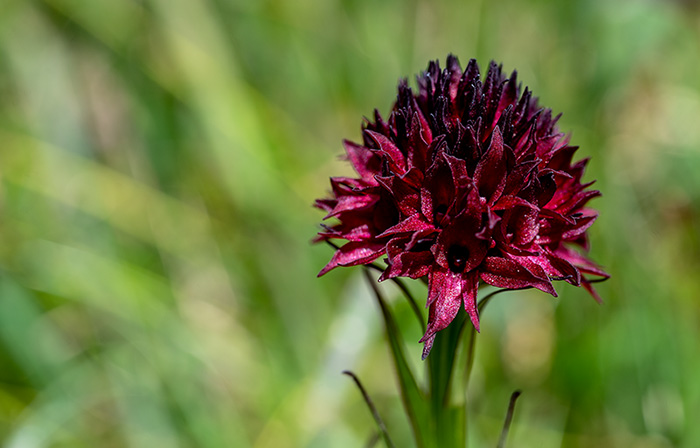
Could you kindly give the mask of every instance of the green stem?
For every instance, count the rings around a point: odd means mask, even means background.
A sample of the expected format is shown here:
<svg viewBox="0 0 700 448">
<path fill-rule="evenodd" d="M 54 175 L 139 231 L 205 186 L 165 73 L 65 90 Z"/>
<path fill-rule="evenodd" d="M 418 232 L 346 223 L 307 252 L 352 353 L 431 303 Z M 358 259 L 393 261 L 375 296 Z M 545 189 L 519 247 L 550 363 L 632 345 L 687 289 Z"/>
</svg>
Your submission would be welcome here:
<svg viewBox="0 0 700 448">
<path fill-rule="evenodd" d="M 432 350 L 428 358 L 428 376 L 430 396 L 430 413 L 434 428 L 435 440 L 435 447 L 464 447 L 466 442 L 466 433 L 464 425 L 465 406 L 451 404 L 451 385 L 454 373 L 457 350 L 459 343 L 462 324 L 467 319 L 465 311 L 460 311 L 452 324 L 438 333 Z"/>
<path fill-rule="evenodd" d="M 469 334 L 467 344 L 467 356 L 465 370 L 463 387 L 464 385 L 465 402 L 467 392 L 469 379 L 472 371 L 475 357 L 476 345 L 476 329 L 472 326 L 470 326 Z M 479 301 L 477 307 L 479 315 L 481 315 L 494 296 L 509 291 L 513 291 L 513 289 L 501 289 L 488 294 Z M 460 329 L 460 334 L 465 325 L 465 322 L 462 322 Z"/>
</svg>

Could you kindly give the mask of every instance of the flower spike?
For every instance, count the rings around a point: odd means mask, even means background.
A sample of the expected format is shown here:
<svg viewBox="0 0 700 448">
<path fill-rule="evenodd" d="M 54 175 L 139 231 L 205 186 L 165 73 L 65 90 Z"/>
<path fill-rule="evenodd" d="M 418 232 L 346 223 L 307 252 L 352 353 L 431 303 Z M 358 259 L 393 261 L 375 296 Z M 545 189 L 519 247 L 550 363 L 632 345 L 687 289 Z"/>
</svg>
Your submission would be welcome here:
<svg viewBox="0 0 700 448">
<path fill-rule="evenodd" d="M 420 342 L 424 343 L 424 359 L 430 352 L 436 333 L 447 327 L 463 306 L 477 331 L 480 323 L 475 300 L 480 282 L 505 289 L 536 288 L 556 296 L 552 280 L 561 280 L 586 288 L 597 301 L 601 300 L 591 284 L 609 276 L 578 249 L 588 250 L 587 231 L 598 215 L 586 206 L 589 200 L 601 194 L 582 181 L 587 160 L 573 161 L 576 146 L 569 145 L 569 137 L 560 131 L 550 109 L 540 107 L 532 92 L 518 84 L 516 71 L 507 77 L 500 66 L 492 61 L 483 80 L 477 62 L 472 59 L 463 71 L 456 57 L 449 55 L 444 71 L 436 60 L 418 78 L 416 92 L 401 80 L 397 100 L 386 122 L 375 110 L 374 120 L 365 120 L 362 143 L 344 142 L 347 155 L 359 178 L 332 178 L 332 197 L 316 201 L 316 205 L 337 221 L 320 232 L 315 241 L 346 239 L 319 276 L 337 267 L 368 264 L 384 256 L 388 266 L 379 280 L 403 277 L 428 279 L 428 327 Z"/>
</svg>

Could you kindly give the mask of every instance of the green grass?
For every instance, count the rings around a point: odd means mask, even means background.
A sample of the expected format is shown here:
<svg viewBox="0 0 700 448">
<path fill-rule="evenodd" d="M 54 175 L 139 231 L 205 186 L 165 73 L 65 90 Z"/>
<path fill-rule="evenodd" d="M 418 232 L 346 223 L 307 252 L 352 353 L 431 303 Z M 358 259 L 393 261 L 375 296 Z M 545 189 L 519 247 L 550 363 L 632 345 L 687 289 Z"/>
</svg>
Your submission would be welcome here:
<svg viewBox="0 0 700 448">
<path fill-rule="evenodd" d="M 694 447 L 700 445 L 700 357 L 700 236 L 700 58 L 700 11 L 693 2 L 653 1 L 420 1 L 69 0 L 3 0 L 0 17 L 0 438 L 7 447 L 361 447 L 374 430 L 371 417 L 343 369 L 355 370 L 375 400 L 398 446 L 409 446 L 410 432 L 400 409 L 377 308 L 357 269 L 338 270 L 319 280 L 315 277 L 330 255 L 330 248 L 309 244 L 322 215 L 310 205 L 328 190 L 328 176 L 351 173 L 339 159 L 342 138 L 358 139 L 362 116 L 390 108 L 398 78 L 411 77 L 433 60 L 454 51 L 463 63 L 475 56 L 483 67 L 492 58 L 515 70 L 549 108 L 564 114 L 560 124 L 592 159 L 588 173 L 605 195 L 593 203 L 602 216 L 591 230 L 593 254 L 614 276 L 599 287 L 606 304 L 599 306 L 578 289 L 559 285 L 560 300 L 532 292 L 513 292 L 497 298 L 484 317 L 470 394 L 472 446 L 495 446 L 510 392 L 523 389 L 510 438 L 511 447 Z M 394 301 L 399 322 L 409 342 L 421 337 L 404 301 Z M 420 344 L 408 345 L 412 364 L 419 366 Z M 417 298 L 425 296 L 424 286 L 414 285 Z"/>
</svg>

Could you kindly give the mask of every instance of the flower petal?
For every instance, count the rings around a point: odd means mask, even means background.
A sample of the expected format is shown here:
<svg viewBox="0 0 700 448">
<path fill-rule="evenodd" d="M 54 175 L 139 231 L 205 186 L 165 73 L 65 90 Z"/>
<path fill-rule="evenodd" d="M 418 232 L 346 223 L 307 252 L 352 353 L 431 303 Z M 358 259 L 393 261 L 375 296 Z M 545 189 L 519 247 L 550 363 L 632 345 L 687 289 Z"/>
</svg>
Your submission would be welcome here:
<svg viewBox="0 0 700 448">
<path fill-rule="evenodd" d="M 434 262 L 432 253 L 429 251 L 414 252 L 402 251 L 389 260 L 389 265 L 380 277 L 380 281 L 400 276 L 416 279 L 421 278 L 429 274 L 430 269 Z"/>
<path fill-rule="evenodd" d="M 318 277 L 322 276 L 331 270 L 339 266 L 352 266 L 370 263 L 380 256 L 385 253 L 385 245 L 380 243 L 353 242 L 349 242 L 336 251 L 328 264 L 319 272 Z"/>
<path fill-rule="evenodd" d="M 474 176 L 475 182 L 479 189 L 480 195 L 486 198 L 490 205 L 494 204 L 504 190 L 506 182 L 507 167 L 506 154 L 504 148 L 503 138 L 500 130 L 497 126 L 492 133 L 491 142 L 489 147 L 478 164 Z"/>
<path fill-rule="evenodd" d="M 383 237 L 395 234 L 402 233 L 430 230 L 434 229 L 433 225 L 425 221 L 425 218 L 419 213 L 415 213 L 404 220 L 386 230 L 377 237 Z"/>
<path fill-rule="evenodd" d="M 551 294 L 556 297 L 557 295 L 549 279 L 537 276 L 520 264 L 515 261 L 499 257 L 487 257 L 482 265 L 481 278 L 485 282 L 493 286 L 510 289 L 517 289 L 530 287 L 534 287 L 543 291 Z"/>
<path fill-rule="evenodd" d="M 464 279 L 463 294 L 462 296 L 465 310 L 468 314 L 473 325 L 478 333 L 480 330 L 480 326 L 477 303 L 478 288 L 479 282 L 479 276 L 477 271 L 474 271 L 464 274 Z"/>
<path fill-rule="evenodd" d="M 346 195 L 338 198 L 337 203 L 324 219 L 327 219 L 338 215 L 342 212 L 350 210 L 355 210 L 370 207 L 378 202 L 380 196 L 374 195 Z"/>
<path fill-rule="evenodd" d="M 463 303 L 464 303 L 476 328 L 478 328 L 478 316 L 476 310 L 476 290 L 478 286 L 478 276 L 474 273 L 464 274 L 452 272 L 446 269 L 437 268 L 431 271 L 429 277 L 429 297 L 432 297 L 427 328 L 426 332 L 419 342 L 424 343 L 423 360 L 428 356 L 436 333 L 445 328 L 453 321 Z M 466 293 L 467 297 L 463 298 Z"/>
<path fill-rule="evenodd" d="M 502 195 L 492 208 L 494 210 L 505 210 L 517 206 L 522 206 L 530 208 L 535 211 L 539 211 L 539 207 L 529 202 L 522 198 L 516 196 L 508 195 Z"/>
<path fill-rule="evenodd" d="M 380 171 L 381 165 L 381 157 L 374 151 L 370 149 L 352 142 L 348 140 L 344 140 L 343 142 L 347 155 L 348 159 L 362 179 L 370 184 L 376 185 L 376 181 L 374 179 L 375 174 Z"/>
<path fill-rule="evenodd" d="M 377 176 L 376 179 L 387 191 L 393 198 L 397 208 L 405 216 L 411 215 L 417 211 L 420 205 L 420 201 L 419 190 L 401 177 L 395 176 L 381 177 Z"/>
<path fill-rule="evenodd" d="M 610 277 L 610 275 L 604 271 L 601 267 L 597 265 L 585 256 L 574 250 L 562 245 L 561 245 L 553 251 L 553 254 L 567 261 L 577 267 L 582 272 L 606 279 Z"/>
<path fill-rule="evenodd" d="M 592 285 L 590 281 L 583 279 L 582 281 L 582 285 L 589 293 L 600 305 L 604 302 L 598 293 Z"/>
<path fill-rule="evenodd" d="M 391 166 L 395 173 L 400 174 L 404 174 L 406 171 L 406 161 L 404 156 L 400 149 L 388 138 L 386 136 L 374 131 L 369 130 L 365 130 L 365 133 L 369 135 L 371 139 L 375 141 L 379 148 L 381 153 L 383 153 L 388 159 Z"/>
<path fill-rule="evenodd" d="M 437 222 L 436 215 L 439 211 L 443 212 L 451 207 L 455 197 L 455 187 L 450 167 L 444 157 L 437 156 L 427 172 L 420 195 L 421 203 L 421 211 L 428 220 L 432 222 Z"/>
</svg>

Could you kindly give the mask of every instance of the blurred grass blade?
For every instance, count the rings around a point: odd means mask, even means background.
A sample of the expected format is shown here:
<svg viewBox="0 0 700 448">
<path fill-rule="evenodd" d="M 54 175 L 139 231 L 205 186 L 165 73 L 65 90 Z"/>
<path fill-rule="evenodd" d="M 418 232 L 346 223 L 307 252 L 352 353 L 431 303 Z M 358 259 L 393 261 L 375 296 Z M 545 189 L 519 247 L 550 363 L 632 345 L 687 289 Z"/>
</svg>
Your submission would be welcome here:
<svg viewBox="0 0 700 448">
<path fill-rule="evenodd" d="M 510 400 L 509 405 L 504 423 L 503 429 L 501 435 L 497 448 L 505 448 L 505 445 L 509 431 L 513 416 L 516 401 L 521 394 L 521 391 L 517 390 L 512 393 Z"/>
<path fill-rule="evenodd" d="M 379 433 L 373 433 L 368 440 L 365 446 L 367 448 L 374 448 L 379 440 L 381 439 L 381 437 Z"/>
<path fill-rule="evenodd" d="M 374 404 L 357 376 L 352 372 L 347 370 L 342 372 L 342 373 L 351 377 L 359 389 L 365 402 L 370 410 L 376 423 L 379 428 L 381 436 L 389 448 L 394 448 L 395 446 L 389 435 L 385 424 L 381 418 Z"/>
</svg>

